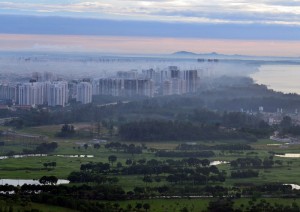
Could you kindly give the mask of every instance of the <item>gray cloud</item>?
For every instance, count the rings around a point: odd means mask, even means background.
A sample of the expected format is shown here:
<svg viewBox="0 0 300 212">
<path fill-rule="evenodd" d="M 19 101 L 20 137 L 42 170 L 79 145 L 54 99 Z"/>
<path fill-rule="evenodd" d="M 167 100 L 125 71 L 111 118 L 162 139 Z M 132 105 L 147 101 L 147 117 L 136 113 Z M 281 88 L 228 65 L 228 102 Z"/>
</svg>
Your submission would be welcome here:
<svg viewBox="0 0 300 212">
<path fill-rule="evenodd" d="M 206 38 L 221 39 L 266 40 L 300 40 L 300 26 L 277 25 L 255 24 L 250 24 L 234 23 L 236 24 L 228 23 L 209 24 L 205 23 L 188 23 L 174 22 L 170 23 L 157 21 L 113 20 L 86 19 L 78 18 L 56 17 L 50 16 L 46 17 L 34 16 L 0 15 L 0 33 L 11 34 L 32 34 L 55 35 L 85 35 L 108 36 L 125 36 L 148 37 L 164 37 L 187 38 Z M 218 19 L 222 20 L 222 16 Z"/>
<path fill-rule="evenodd" d="M 26 1 L 30 3 L 15 0 L 13 1 L 0 1 L 0 13 L 21 14 L 25 14 L 29 12 L 39 15 L 62 15 L 86 18 L 102 18 L 118 20 L 146 20 L 172 22 L 215 23 L 252 24 L 269 24 L 292 25 L 300 25 L 300 0 L 291 1 L 275 0 L 254 0 L 250 1 L 246 0 L 190 0 L 103 0 L 65 0 L 57 1 L 45 0 L 38 3 L 35 1 Z"/>
</svg>

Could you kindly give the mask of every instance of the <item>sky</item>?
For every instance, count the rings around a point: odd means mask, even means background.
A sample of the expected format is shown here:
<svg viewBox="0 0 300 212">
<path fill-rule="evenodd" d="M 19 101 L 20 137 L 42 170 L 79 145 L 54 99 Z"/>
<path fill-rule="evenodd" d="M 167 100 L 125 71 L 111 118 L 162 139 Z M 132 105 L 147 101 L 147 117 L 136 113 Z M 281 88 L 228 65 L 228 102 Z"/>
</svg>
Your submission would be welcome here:
<svg viewBox="0 0 300 212">
<path fill-rule="evenodd" d="M 217 52 L 227 54 L 264 55 L 275 56 L 300 56 L 300 0 L 291 0 L 287 1 L 279 0 L 186 0 L 50 0 L 0 0 L 0 50 L 27 51 L 70 51 L 122 53 L 170 53 L 183 50 L 200 53 L 209 52 Z"/>
</svg>

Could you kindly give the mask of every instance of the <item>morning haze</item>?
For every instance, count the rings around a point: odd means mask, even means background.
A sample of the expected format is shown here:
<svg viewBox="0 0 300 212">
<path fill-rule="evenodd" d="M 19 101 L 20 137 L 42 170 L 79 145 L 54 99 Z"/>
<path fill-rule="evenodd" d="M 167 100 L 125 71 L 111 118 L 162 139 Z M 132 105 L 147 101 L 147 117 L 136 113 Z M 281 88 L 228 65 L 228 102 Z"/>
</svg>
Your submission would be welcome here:
<svg viewBox="0 0 300 212">
<path fill-rule="evenodd" d="M 280 211 L 291 212 L 300 211 L 299 159 L 300 155 L 300 38 L 300 2 L 296 0 L 288 2 L 277 0 L 273 1 L 193 0 L 91 0 L 45 0 L 41 1 L 25 0 L 0 1 L 0 211 L 45 211 L 162 212 L 166 211 L 187 212 L 263 212 Z"/>
</svg>

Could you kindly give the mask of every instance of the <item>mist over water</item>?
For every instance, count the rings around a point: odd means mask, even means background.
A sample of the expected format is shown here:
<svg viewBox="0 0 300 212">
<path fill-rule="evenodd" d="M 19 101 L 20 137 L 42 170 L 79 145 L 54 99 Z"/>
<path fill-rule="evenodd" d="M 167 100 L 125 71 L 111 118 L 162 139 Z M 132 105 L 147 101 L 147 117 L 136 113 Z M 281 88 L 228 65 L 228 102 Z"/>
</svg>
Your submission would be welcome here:
<svg viewBox="0 0 300 212">
<path fill-rule="evenodd" d="M 51 72 L 65 79 L 92 78 L 109 77 L 114 76 L 117 71 L 126 71 L 135 70 L 140 73 L 143 71 L 151 68 L 157 71 L 168 69 L 168 66 L 178 66 L 180 70 L 187 70 L 194 69 L 199 70 L 200 77 L 216 77 L 225 75 L 230 76 L 246 76 L 257 71 L 257 65 L 244 62 L 225 61 L 211 62 L 198 62 L 196 58 L 153 57 L 109 56 L 94 55 L 58 54 L 20 54 L 0 55 L 0 72 L 2 79 L 13 80 L 26 79 L 32 72 Z"/>
<path fill-rule="evenodd" d="M 268 88 L 285 93 L 295 93 L 300 94 L 300 65 L 283 65 L 277 64 L 275 65 L 263 65 L 259 67 L 259 71 L 254 73 L 254 74 L 249 75 L 254 79 L 255 82 L 259 84 L 263 84 L 267 85 Z"/>
</svg>

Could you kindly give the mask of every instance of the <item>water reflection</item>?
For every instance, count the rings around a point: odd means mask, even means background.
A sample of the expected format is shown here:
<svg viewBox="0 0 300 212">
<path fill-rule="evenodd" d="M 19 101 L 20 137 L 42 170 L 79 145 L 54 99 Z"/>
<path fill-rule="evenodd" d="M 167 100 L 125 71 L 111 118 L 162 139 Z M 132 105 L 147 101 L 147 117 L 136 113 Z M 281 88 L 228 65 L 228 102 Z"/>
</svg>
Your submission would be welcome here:
<svg viewBox="0 0 300 212">
<path fill-rule="evenodd" d="M 292 186 L 292 189 L 299 190 L 300 190 L 300 186 L 296 184 L 282 184 L 284 185 L 288 185 Z"/>
<path fill-rule="evenodd" d="M 215 165 L 213 166 L 224 164 L 229 164 L 229 162 L 227 161 L 212 161 L 211 163 L 210 161 L 210 166 Z"/>
<path fill-rule="evenodd" d="M 15 159 L 19 158 L 34 157 L 38 157 L 55 156 L 59 157 L 74 158 L 92 158 L 95 156 L 93 155 L 79 155 L 81 154 L 75 155 L 56 155 L 40 154 L 23 154 L 25 155 L 20 155 L 4 156 L 0 156 L 0 160 L 11 158 L 15 158 Z"/>
<path fill-rule="evenodd" d="M 2 185 L 9 184 L 7 185 L 19 186 L 17 185 L 21 186 L 25 184 L 38 185 L 42 185 L 39 182 L 39 180 L 35 180 L 21 179 L 1 179 L 0 181 Z M 70 181 L 62 179 L 60 179 L 57 181 L 57 185 L 62 184 L 69 184 Z"/>
<path fill-rule="evenodd" d="M 300 158 L 300 154 L 298 153 L 287 153 L 285 154 L 275 154 L 275 156 L 285 158 Z"/>
</svg>

